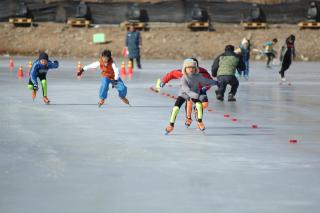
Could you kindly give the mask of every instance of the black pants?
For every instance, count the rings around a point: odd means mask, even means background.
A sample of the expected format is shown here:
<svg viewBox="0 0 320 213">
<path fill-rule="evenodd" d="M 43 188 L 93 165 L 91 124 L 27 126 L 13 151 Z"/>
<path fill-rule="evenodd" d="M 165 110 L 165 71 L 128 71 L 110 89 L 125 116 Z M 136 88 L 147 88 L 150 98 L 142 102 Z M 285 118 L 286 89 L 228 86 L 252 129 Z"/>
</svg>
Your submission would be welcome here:
<svg viewBox="0 0 320 213">
<path fill-rule="evenodd" d="M 281 70 L 280 69 L 279 73 L 281 76 L 281 78 L 284 78 L 285 74 L 285 71 L 288 70 L 292 62 L 291 55 L 291 51 L 288 51 L 288 49 L 284 55 L 282 63 Z"/>
<path fill-rule="evenodd" d="M 140 57 L 139 55 L 136 59 L 135 57 L 137 64 L 138 68 L 141 69 L 141 66 Z M 134 60 L 133 59 L 135 58 L 129 58 L 129 59 L 132 63 L 132 67 L 134 67 Z"/>
<path fill-rule="evenodd" d="M 230 94 L 234 96 L 235 96 L 239 85 L 239 81 L 237 79 L 234 75 L 226 75 L 222 76 L 218 76 L 217 78 L 219 87 L 218 86 L 217 93 L 221 95 L 222 95 L 223 98 L 225 91 L 228 84 L 231 85 L 231 89 L 229 93 L 230 96 Z"/>
<path fill-rule="evenodd" d="M 274 57 L 275 59 L 275 55 L 272 53 L 265 53 L 267 57 L 267 66 L 270 66 L 271 59 L 272 61 Z"/>
</svg>

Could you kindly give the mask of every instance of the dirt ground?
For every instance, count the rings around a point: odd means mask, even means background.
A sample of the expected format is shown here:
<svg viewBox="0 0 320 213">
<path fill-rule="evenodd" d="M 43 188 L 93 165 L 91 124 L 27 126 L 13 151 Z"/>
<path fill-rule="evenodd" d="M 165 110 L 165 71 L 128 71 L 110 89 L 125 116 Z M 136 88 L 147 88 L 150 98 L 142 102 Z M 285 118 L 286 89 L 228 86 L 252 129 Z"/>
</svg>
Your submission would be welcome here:
<svg viewBox="0 0 320 213">
<path fill-rule="evenodd" d="M 262 49 L 263 43 L 273 38 L 278 38 L 279 41 L 275 48 L 279 49 L 280 45 L 286 37 L 292 34 L 296 34 L 296 40 L 297 60 L 305 60 L 320 61 L 320 30 L 299 30 L 296 25 L 271 25 L 269 29 L 265 30 L 244 30 L 240 25 L 234 24 L 217 24 L 213 23 L 214 31 L 209 32 L 205 31 L 192 32 L 186 26 L 186 24 L 166 24 L 150 25 L 150 30 L 142 32 L 143 45 L 141 54 L 143 58 L 164 59 L 182 59 L 186 57 L 197 57 L 201 59 L 211 59 L 223 51 L 225 44 L 232 44 L 238 46 L 243 37 L 251 33 L 255 48 Z M 119 57 L 124 46 L 126 30 L 117 25 L 111 26 L 97 26 L 90 28 L 72 28 L 65 24 L 51 23 L 39 23 L 37 27 L 21 28 L 15 28 L 11 25 L 7 23 L 0 23 L 0 54 L 37 55 L 40 50 L 47 51 L 50 55 L 62 57 L 63 56 L 80 58 L 85 57 L 96 57 L 102 49 L 107 48 L 111 49 L 114 56 Z M 104 33 L 108 42 L 105 44 L 94 44 L 92 40 L 95 33 Z M 261 59 L 253 54 L 253 59 Z"/>
</svg>

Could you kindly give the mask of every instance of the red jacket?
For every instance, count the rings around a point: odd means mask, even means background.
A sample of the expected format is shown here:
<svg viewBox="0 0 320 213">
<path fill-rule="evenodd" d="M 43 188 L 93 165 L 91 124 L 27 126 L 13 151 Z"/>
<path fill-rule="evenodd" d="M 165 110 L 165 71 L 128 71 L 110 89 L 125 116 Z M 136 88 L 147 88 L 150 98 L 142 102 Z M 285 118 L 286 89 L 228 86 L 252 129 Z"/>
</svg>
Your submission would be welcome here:
<svg viewBox="0 0 320 213">
<path fill-rule="evenodd" d="M 171 80 L 174 79 L 180 79 L 183 75 L 182 71 L 180 70 L 182 69 L 176 69 L 178 70 L 173 70 L 166 74 L 162 79 L 162 83 L 166 84 L 167 83 Z M 199 73 L 201 73 L 203 77 L 210 79 L 212 79 L 212 78 L 207 70 L 201 67 L 199 67 Z M 199 84 L 199 89 L 200 89 L 204 86 L 200 85 Z M 207 89 L 210 89 L 210 86 L 207 86 Z"/>
</svg>

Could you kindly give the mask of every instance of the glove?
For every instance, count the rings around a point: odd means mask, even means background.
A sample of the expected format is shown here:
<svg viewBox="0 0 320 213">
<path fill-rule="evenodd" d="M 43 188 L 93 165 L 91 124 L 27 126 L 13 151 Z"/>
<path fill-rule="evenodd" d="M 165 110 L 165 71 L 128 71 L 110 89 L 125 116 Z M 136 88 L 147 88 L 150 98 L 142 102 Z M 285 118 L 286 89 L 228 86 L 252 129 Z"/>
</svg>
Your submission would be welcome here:
<svg viewBox="0 0 320 213">
<path fill-rule="evenodd" d="M 161 82 L 161 81 L 160 77 L 158 80 L 157 78 L 156 87 L 156 91 L 159 92 L 161 87 L 162 88 L 163 88 L 165 84 Z"/>
<path fill-rule="evenodd" d="M 53 63 L 57 64 L 58 66 L 59 64 L 60 63 L 56 60 L 55 59 Z"/>
<path fill-rule="evenodd" d="M 207 87 L 202 87 L 201 90 L 202 93 L 206 93 L 208 89 Z"/>
<path fill-rule="evenodd" d="M 38 91 L 38 85 L 34 85 L 33 88 L 33 90 Z"/>
<path fill-rule="evenodd" d="M 112 87 L 112 88 L 116 87 L 118 82 L 117 80 L 113 80 L 111 81 Z"/>
<path fill-rule="evenodd" d="M 84 71 L 82 67 L 77 73 L 78 78 L 80 76 L 81 76 Z"/>
</svg>

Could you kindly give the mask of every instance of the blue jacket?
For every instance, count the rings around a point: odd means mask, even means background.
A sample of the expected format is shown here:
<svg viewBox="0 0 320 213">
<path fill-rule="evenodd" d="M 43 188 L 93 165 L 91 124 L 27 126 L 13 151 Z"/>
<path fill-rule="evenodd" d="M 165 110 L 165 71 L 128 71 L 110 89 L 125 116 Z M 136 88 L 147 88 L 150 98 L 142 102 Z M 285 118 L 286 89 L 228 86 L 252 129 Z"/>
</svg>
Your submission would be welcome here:
<svg viewBox="0 0 320 213">
<path fill-rule="evenodd" d="M 39 74 L 46 73 L 50 69 L 54 69 L 59 67 L 59 65 L 58 61 L 51 62 L 49 59 L 47 65 L 44 65 L 40 64 L 40 62 L 38 58 L 35 62 L 34 60 L 30 73 L 30 78 L 32 82 L 35 86 L 38 86 L 37 77 L 38 79 Z"/>
<path fill-rule="evenodd" d="M 131 58 L 136 58 L 140 56 L 140 47 L 139 47 L 141 44 L 141 36 L 139 31 L 134 31 L 132 32 L 128 32 L 126 38 L 126 45 L 128 48 L 129 53 L 128 57 Z"/>
</svg>

